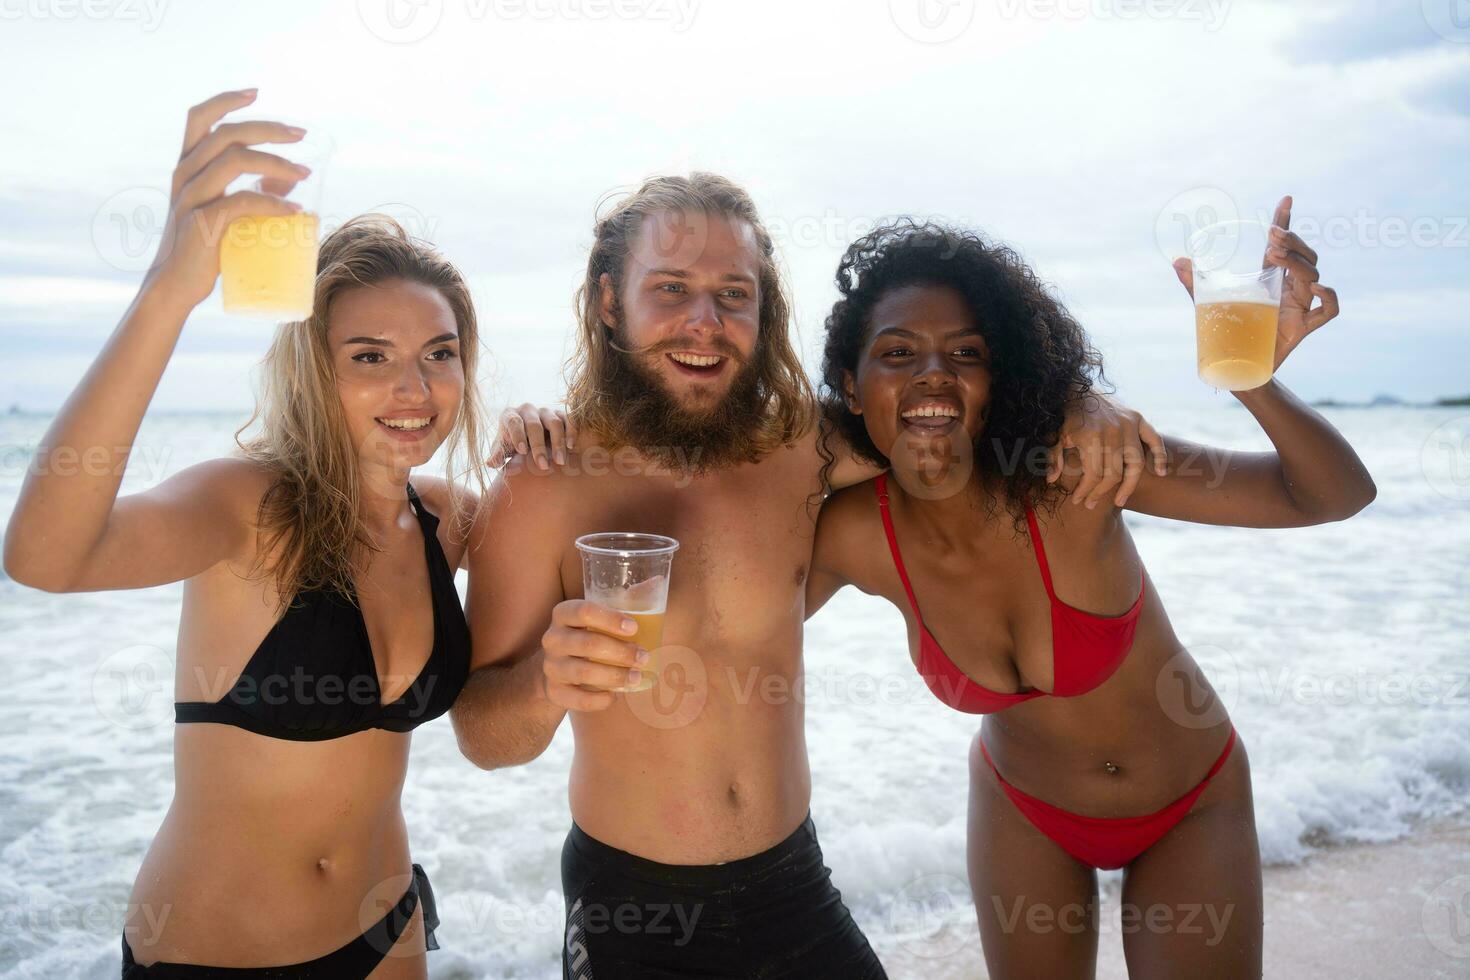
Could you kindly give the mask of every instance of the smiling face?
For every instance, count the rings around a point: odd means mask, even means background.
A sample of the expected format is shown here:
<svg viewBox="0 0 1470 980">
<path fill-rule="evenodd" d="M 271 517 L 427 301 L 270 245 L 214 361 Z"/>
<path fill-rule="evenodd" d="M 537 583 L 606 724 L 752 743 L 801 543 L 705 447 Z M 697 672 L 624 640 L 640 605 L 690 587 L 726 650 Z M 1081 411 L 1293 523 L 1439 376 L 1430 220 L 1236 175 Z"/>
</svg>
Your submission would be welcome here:
<svg viewBox="0 0 1470 980">
<path fill-rule="evenodd" d="M 358 286 L 341 290 L 329 308 L 327 336 L 347 430 L 365 471 L 388 470 L 395 479 L 412 467 L 426 463 L 452 431 L 464 395 L 465 383 L 457 322 L 448 301 L 435 287 L 397 278 L 374 286 Z"/>
<path fill-rule="evenodd" d="M 665 212 L 645 216 L 625 264 L 621 289 L 616 291 L 610 275 L 602 275 L 600 296 L 604 324 L 613 324 L 618 345 L 627 349 L 639 377 L 659 388 L 668 400 L 690 416 L 712 415 L 730 394 L 752 359 L 759 336 L 761 254 L 753 228 L 745 221 L 720 214 Z"/>
<path fill-rule="evenodd" d="M 891 289 L 874 303 L 856 371 L 846 373 L 847 402 L 852 411 L 861 415 L 873 444 L 898 467 L 914 452 L 922 453 L 942 440 L 973 442 L 982 430 L 992 382 L 988 349 L 974 316 L 959 290 L 944 285 L 911 285 Z"/>
</svg>

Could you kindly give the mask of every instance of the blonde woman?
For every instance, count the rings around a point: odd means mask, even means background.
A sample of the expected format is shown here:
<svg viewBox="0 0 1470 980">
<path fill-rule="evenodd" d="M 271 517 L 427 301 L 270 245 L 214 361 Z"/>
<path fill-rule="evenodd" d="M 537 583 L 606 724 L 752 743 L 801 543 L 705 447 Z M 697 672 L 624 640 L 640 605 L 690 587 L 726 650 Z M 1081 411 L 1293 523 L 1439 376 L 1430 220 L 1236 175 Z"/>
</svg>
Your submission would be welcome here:
<svg viewBox="0 0 1470 980">
<path fill-rule="evenodd" d="M 452 265 L 387 219 L 368 217 L 346 223 L 322 242 L 312 318 L 280 328 L 266 358 L 258 435 L 235 456 L 194 465 L 145 492 L 119 498 L 120 466 L 53 473 L 33 466 L 6 533 L 5 570 L 18 582 L 53 592 L 141 588 L 184 581 L 177 654 L 174 799 L 133 886 L 123 944 L 125 978 L 422 978 L 436 920 L 426 876 L 412 861 L 400 802 L 412 728 L 446 712 L 465 681 L 470 661 L 470 634 L 453 584 L 476 495 L 445 480 L 408 477 L 444 443 L 476 463 L 484 457 L 474 385 L 478 332 L 467 286 Z M 300 180 L 302 168 L 258 146 L 294 142 L 302 131 L 273 122 L 222 122 L 255 99 L 249 90 L 219 95 L 190 110 L 163 246 L 126 314 L 48 432 L 41 451 L 130 446 L 190 311 L 211 292 L 218 273 L 218 231 L 237 215 L 285 215 L 295 207 L 278 197 L 224 190 L 241 173 L 258 174 L 277 187 Z"/>
</svg>

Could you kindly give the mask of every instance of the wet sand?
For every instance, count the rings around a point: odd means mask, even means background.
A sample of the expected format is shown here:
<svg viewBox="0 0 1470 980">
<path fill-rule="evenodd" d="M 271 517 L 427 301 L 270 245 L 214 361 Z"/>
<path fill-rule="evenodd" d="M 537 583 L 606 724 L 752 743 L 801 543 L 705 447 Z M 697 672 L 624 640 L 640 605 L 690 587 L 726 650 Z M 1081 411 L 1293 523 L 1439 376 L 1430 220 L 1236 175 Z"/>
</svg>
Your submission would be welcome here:
<svg viewBox="0 0 1470 980">
<path fill-rule="evenodd" d="M 1334 980 L 1381 980 L 1386 977 L 1444 980 L 1470 977 L 1470 820 L 1425 825 L 1409 838 L 1384 844 L 1338 846 L 1319 851 L 1300 865 L 1266 868 L 1264 974 L 1269 978 L 1330 978 Z M 892 980 L 985 980 L 987 976 L 973 919 L 961 926 L 948 926 L 923 938 L 879 950 Z M 1115 919 L 1100 937 L 1097 980 L 1127 980 L 1116 901 L 1105 900 L 1104 907 Z"/>
</svg>

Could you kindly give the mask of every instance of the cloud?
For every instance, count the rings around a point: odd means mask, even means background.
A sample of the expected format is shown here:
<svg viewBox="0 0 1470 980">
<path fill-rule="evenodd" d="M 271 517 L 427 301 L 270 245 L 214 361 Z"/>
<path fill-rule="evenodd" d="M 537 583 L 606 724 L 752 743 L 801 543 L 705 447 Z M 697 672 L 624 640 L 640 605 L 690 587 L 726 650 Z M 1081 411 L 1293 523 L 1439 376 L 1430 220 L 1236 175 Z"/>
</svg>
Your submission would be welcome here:
<svg viewBox="0 0 1470 980">
<path fill-rule="evenodd" d="M 1454 43 L 1435 29 L 1435 23 L 1453 24 L 1451 17 L 1465 0 L 1349 0 L 1349 2 L 1313 4 L 1307 18 L 1285 41 L 1284 46 L 1291 55 L 1300 61 L 1339 64 L 1346 62 L 1398 56 Z M 1470 19 L 1465 27 L 1470 33 Z"/>
</svg>

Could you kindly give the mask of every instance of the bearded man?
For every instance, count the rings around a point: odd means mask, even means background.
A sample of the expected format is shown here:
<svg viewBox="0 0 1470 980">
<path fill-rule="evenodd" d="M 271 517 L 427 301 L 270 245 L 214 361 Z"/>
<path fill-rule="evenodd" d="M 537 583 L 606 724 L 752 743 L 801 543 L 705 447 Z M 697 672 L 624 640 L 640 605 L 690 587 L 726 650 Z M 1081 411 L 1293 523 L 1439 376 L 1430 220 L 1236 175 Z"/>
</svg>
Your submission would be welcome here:
<svg viewBox="0 0 1470 980">
<path fill-rule="evenodd" d="M 569 794 L 573 824 L 563 849 L 562 876 L 568 917 L 562 956 L 565 979 L 724 977 L 879 978 L 884 970 L 829 879 L 809 812 L 811 786 L 800 695 L 805 580 L 811 559 L 816 513 L 824 492 L 876 476 L 817 424 L 812 392 L 790 338 L 788 302 L 770 237 L 747 193 L 724 177 L 698 174 L 651 179 L 599 220 L 578 301 L 580 322 L 566 405 L 577 436 L 555 467 L 515 461 L 491 491 L 473 532 L 468 614 L 474 639 L 474 671 L 452 714 L 462 752 L 483 769 L 526 763 L 541 753 L 568 712 L 576 739 Z M 604 531 L 655 532 L 678 540 L 657 662 L 629 641 L 637 626 L 614 610 L 585 601 L 577 536 Z M 1082 487 L 1109 487 L 1103 471 L 1138 443 L 1138 417 L 1092 397 L 1069 425 L 1068 441 L 1093 463 Z M 625 693 L 651 667 L 658 680 L 651 690 Z M 533 411 L 530 443 L 544 455 Z"/>
</svg>

